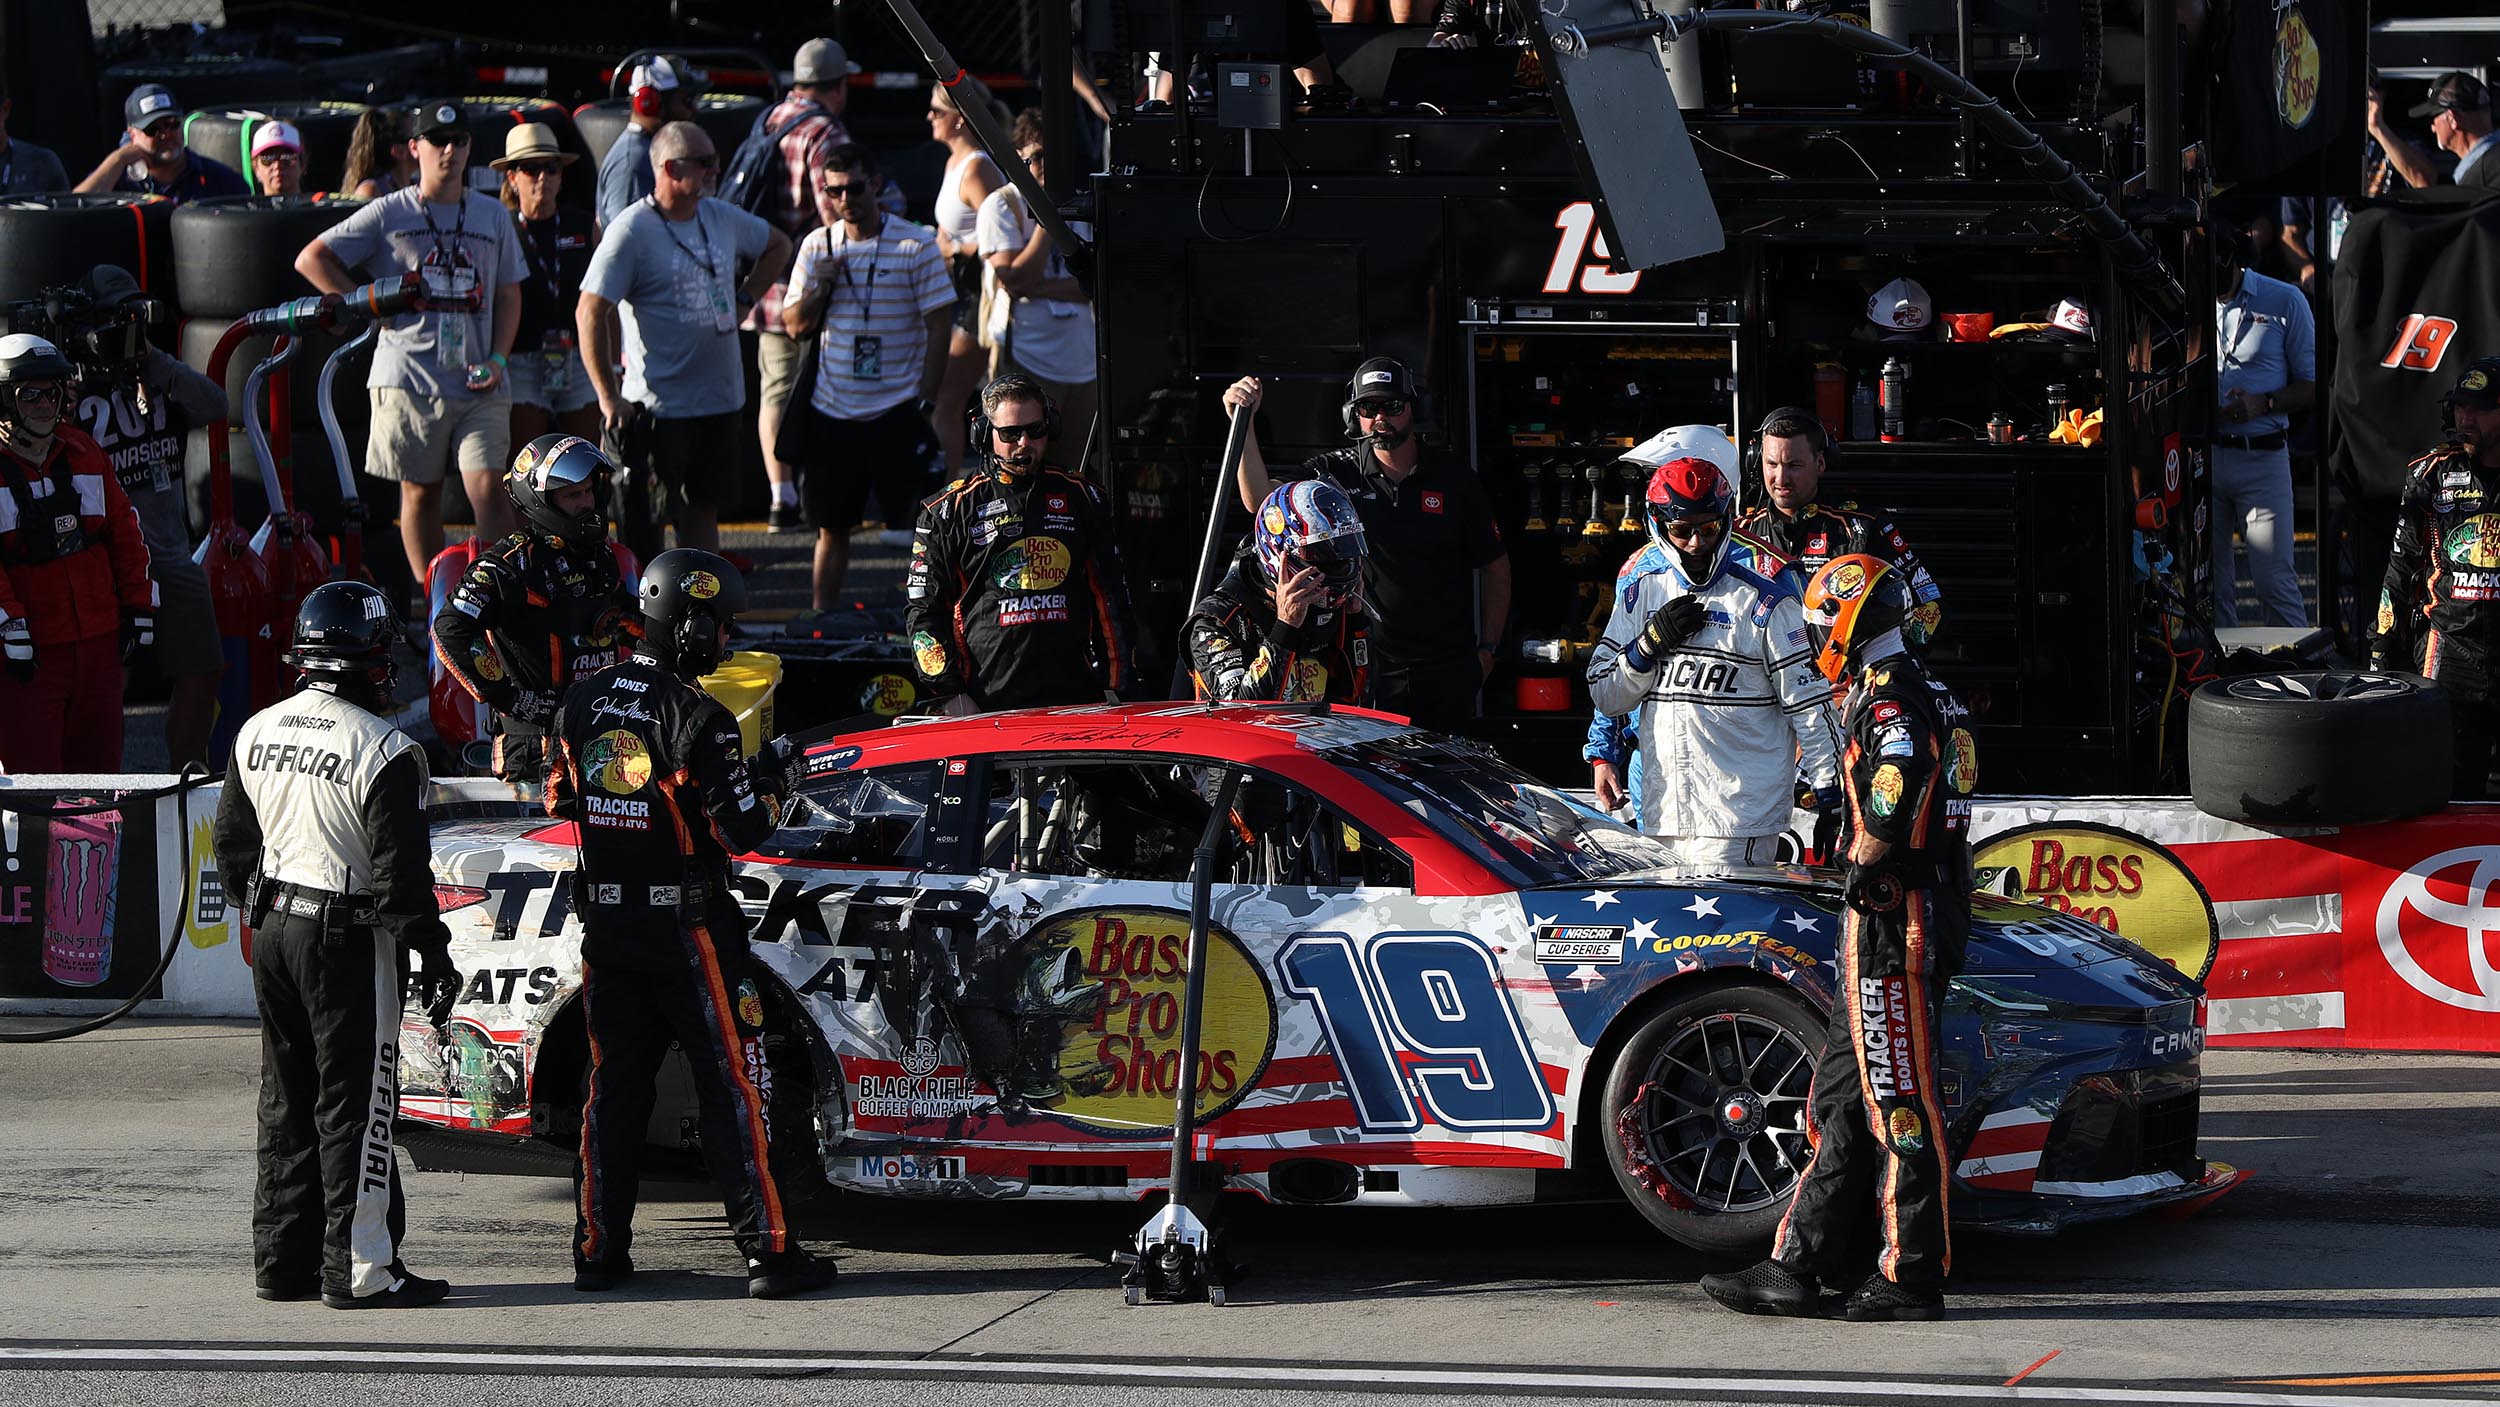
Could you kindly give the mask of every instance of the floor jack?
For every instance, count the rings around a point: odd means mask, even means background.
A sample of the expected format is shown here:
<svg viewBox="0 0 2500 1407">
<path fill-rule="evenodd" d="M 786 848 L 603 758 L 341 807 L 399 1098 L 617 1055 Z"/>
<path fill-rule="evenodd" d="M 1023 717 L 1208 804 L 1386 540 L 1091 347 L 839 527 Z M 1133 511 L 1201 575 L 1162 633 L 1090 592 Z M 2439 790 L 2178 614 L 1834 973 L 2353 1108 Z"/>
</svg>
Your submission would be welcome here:
<svg viewBox="0 0 2500 1407">
<path fill-rule="evenodd" d="M 1134 1307 L 1149 1299 L 1177 1303 L 1203 1298 L 1215 1307 L 1226 1304 L 1226 1283 L 1236 1273 L 1217 1245 L 1219 1230 L 1212 1225 L 1212 1200 L 1221 1183 L 1198 1188 L 1202 1167 L 1195 1156 L 1198 1072 L 1214 864 L 1243 774 L 1229 769 L 1223 775 L 1193 863 L 1188 954 L 1179 1051 L 1180 1087 L 1176 1099 L 1167 1201 L 1138 1232 L 1133 1249 L 1115 1252 L 1113 1260 L 1123 1266 L 1124 1302 Z"/>
<path fill-rule="evenodd" d="M 344 360 L 374 343 L 381 325 L 378 321 L 368 321 L 356 336 L 340 344 L 325 361 L 317 381 L 317 411 L 339 482 L 340 500 L 336 530 L 329 539 L 332 574 L 339 579 L 371 581 L 364 560 L 364 528 L 367 514 L 359 496 L 356 480 L 356 462 L 349 454 L 345 435 L 337 417 L 333 393 L 337 375 Z"/>
</svg>

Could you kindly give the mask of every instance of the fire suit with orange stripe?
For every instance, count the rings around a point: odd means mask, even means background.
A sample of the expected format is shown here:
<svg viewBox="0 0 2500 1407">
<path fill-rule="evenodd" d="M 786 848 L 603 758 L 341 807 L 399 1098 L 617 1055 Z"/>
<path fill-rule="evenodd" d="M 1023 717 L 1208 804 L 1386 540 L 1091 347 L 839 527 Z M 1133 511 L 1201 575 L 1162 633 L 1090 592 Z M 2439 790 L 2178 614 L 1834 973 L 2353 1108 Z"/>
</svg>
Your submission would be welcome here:
<svg viewBox="0 0 2500 1407">
<path fill-rule="evenodd" d="M 2452 442 L 2412 462 L 2400 495 L 2397 523 L 2369 653 L 2372 668 L 2423 675 L 2440 683 L 2455 706 L 2454 799 L 2480 799 L 2485 795 L 2496 735 L 2500 733 L 2500 614 L 2500 473 L 2478 467 L 2472 449 Z"/>
<path fill-rule="evenodd" d="M 603 541 L 591 553 L 574 553 L 561 542 L 527 531 L 514 533 L 480 552 L 436 619 L 433 630 L 435 655 L 467 692 L 496 712 L 495 771 L 507 780 L 538 782 L 547 770 L 544 739 L 558 702 L 573 679 L 604 669 L 621 659 L 638 624 L 629 555 Z"/>
<path fill-rule="evenodd" d="M 727 709 L 639 649 L 626 663 L 573 684 L 556 715 L 546 805 L 580 828 L 580 866 L 574 896 L 584 925 L 582 1003 L 592 1058 L 576 1175 L 576 1269 L 627 1267 L 640 1157 L 654 1103 L 653 1082 L 672 1039 L 682 1045 L 700 1099 L 703 1153 L 721 1189 L 733 1235 L 747 1259 L 796 1249 L 770 1166 L 767 1096 L 760 1035 L 766 1011 L 746 949 L 746 926 L 728 886 L 728 856 L 750 850 L 777 827 L 782 806 L 741 756 L 739 728 Z"/>
<path fill-rule="evenodd" d="M 1774 1257 L 1827 1282 L 1848 1283 L 1844 1259 L 1856 1220 L 1872 1196 L 1881 1224 L 1880 1274 L 1903 1286 L 1930 1290 L 1941 1284 L 1951 1261 L 1946 1222 L 1950 1153 L 1936 1078 L 1939 1007 L 1944 989 L 1961 966 L 1969 931 L 1972 872 L 1968 833 L 1976 760 L 1964 707 L 1910 656 L 1901 653 L 1863 666 L 1849 691 L 1843 766 L 1850 844 L 1862 833 L 1890 846 L 1880 861 L 1850 865 L 1839 957 L 1838 997 L 1814 1077 L 1807 1124 L 1813 1151 L 1775 1240 Z"/>
<path fill-rule="evenodd" d="M 983 711 L 1102 701 L 1103 692 L 1129 690 L 1134 621 L 1108 515 L 1095 489 L 1079 474 L 1048 465 L 1027 474 L 992 466 L 949 485 L 925 502 L 917 525 L 907 579 L 907 618 L 923 690 L 934 698 L 965 695 Z"/>
</svg>

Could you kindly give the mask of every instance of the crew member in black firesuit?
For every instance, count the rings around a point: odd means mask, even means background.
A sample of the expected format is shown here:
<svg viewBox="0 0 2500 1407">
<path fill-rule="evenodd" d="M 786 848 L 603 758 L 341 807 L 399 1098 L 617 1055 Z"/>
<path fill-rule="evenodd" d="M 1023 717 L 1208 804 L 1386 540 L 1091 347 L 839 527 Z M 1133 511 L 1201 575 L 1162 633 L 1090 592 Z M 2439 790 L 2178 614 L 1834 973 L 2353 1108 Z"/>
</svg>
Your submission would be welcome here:
<svg viewBox="0 0 2500 1407">
<path fill-rule="evenodd" d="M 2441 445 L 2411 464 L 2405 482 L 2370 655 L 2373 668 L 2417 673 L 2440 683 L 2452 699 L 2454 734 L 2452 796 L 2457 799 L 2484 799 L 2500 724 L 2500 680 L 2495 680 L 2495 656 L 2500 654 L 2500 356 L 2469 362 L 2447 399 L 2454 427 Z"/>
<path fill-rule="evenodd" d="M 770 1161 L 767 1101 L 759 1090 L 765 1008 L 746 944 L 747 928 L 729 886 L 729 855 L 750 850 L 775 829 L 800 769 L 786 737 L 745 759 L 736 722 L 725 707 L 693 686 L 723 659 L 730 623 L 746 604 L 742 578 L 724 558 L 695 548 L 660 553 L 640 579 L 643 635 L 627 662 L 571 686 L 556 716 L 546 807 L 578 824 L 581 849 L 573 896 L 584 926 L 581 1002 L 592 1055 L 576 1176 L 575 1289 L 610 1290 L 632 1273 L 630 1245 L 639 1169 L 660 1064 L 674 1040 L 686 1050 L 701 1109 L 702 1145 L 746 1265 L 750 1297 L 777 1298 L 829 1286 L 836 1268 L 802 1250 L 788 1224 Z M 782 1136 L 809 1137 L 803 1123 Z"/>
<path fill-rule="evenodd" d="M 926 500 L 918 520 L 907 582 L 907 616 L 923 690 L 955 714 L 1092 702 L 1130 687 L 1134 623 L 1110 523 L 1100 497 L 1084 476 L 1049 463 L 1046 457 L 1059 420 L 1056 409 L 1036 381 L 1012 372 L 985 385 L 971 429 L 984 466 Z"/>
<path fill-rule="evenodd" d="M 367 583 L 333 582 L 318 586 L 301 601 L 286 662 L 302 674 L 302 690 L 244 721 L 235 741 L 214 828 L 215 853 L 227 894 L 245 896 L 256 937 L 252 970 L 263 1041 L 254 1231 L 255 1293 L 267 1301 L 320 1297 L 332 1308 L 398 1308 L 433 1304 L 446 1296 L 448 1282 L 413 1275 L 398 1258 L 406 1214 L 393 1148 L 406 954 L 421 958 L 417 995 L 438 1031 L 462 992 L 433 890 L 424 796 L 429 773 L 421 746 L 384 720 L 394 704 L 396 613 L 386 595 Z"/>
<path fill-rule="evenodd" d="M 609 543 L 606 511 L 615 468 L 594 443 L 581 437 L 552 432 L 532 440 L 516 457 L 505 481 L 522 523 L 521 529 L 481 552 L 435 620 L 435 655 L 469 693 L 495 711 L 494 771 L 507 780 L 537 782 L 547 773 L 545 735 L 559 700 L 572 681 L 618 661 L 633 629 L 633 600 Z"/>
<path fill-rule="evenodd" d="M 1913 602 L 1903 629 L 1905 642 L 1918 649 L 1934 636 L 1941 620 L 1941 593 L 1928 570 L 1887 516 L 1860 510 L 1855 503 L 1825 504 L 1816 498 L 1828 466 L 1829 444 L 1825 426 L 1807 409 L 1790 405 L 1773 410 L 1758 426 L 1756 455 L 1768 503 L 1737 515 L 1733 531 L 1761 541 L 1789 560 L 1805 578 L 1836 557 L 1861 553 L 1883 559 L 1898 573 Z"/>
<path fill-rule="evenodd" d="M 1870 1203 L 1879 1211 L 1882 1243 L 1876 1269 L 1848 1297 L 1841 1311 L 1850 1320 L 1936 1319 L 1944 1312 L 1941 1286 L 1949 1268 L 1947 1131 L 1935 1085 L 1940 997 L 1960 967 L 1967 941 L 1973 873 L 1967 833 L 1977 763 L 1964 708 L 1906 650 L 1900 630 L 1912 604 L 1898 572 L 1874 555 L 1854 554 L 1834 559 L 1809 578 L 1805 595 L 1810 632 L 1820 637 L 1817 667 L 1847 694 L 1843 780 L 1847 801 L 1845 897 L 1835 1006 L 1814 1077 L 1807 1125 L 1812 1151 L 1769 1258 L 1740 1273 L 1702 1277 L 1702 1289 L 1720 1304 L 1743 1312 L 1811 1316 L 1822 1313 L 1819 1285 L 1845 1277 L 1852 1230 Z"/>
<path fill-rule="evenodd" d="M 1369 618 L 1361 602 L 1362 574 L 1366 556 L 1364 530 L 1350 500 L 1329 484 L 1306 480 L 1276 486 L 1258 512 L 1249 549 L 1237 555 L 1226 576 L 1195 608 L 1184 626 L 1196 696 L 1216 700 L 1324 701 L 1370 706 Z"/>
</svg>

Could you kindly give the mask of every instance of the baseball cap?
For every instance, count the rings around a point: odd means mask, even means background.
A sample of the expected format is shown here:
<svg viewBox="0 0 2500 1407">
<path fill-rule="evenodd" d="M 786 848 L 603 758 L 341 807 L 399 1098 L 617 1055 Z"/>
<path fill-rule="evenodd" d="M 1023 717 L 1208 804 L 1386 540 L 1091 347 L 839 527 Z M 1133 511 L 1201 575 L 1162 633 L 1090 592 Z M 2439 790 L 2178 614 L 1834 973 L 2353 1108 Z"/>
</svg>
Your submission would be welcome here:
<svg viewBox="0 0 2500 1407">
<path fill-rule="evenodd" d="M 2087 305 L 2077 300 L 2069 298 L 2060 301 L 2052 311 L 2049 321 L 2056 328 L 2089 340 L 2095 333 L 2093 313 Z"/>
<path fill-rule="evenodd" d="M 2478 410 L 2500 409 L 2500 357 L 2483 357 L 2468 363 L 2456 385 L 2445 398 L 2451 404 Z"/>
<path fill-rule="evenodd" d="M 282 120 L 271 120 L 258 125 L 251 145 L 250 156 L 256 159 L 266 153 L 276 150 L 292 151 L 300 155 L 304 149 L 301 135 L 294 125 Z"/>
<path fill-rule="evenodd" d="M 459 104 L 450 101 L 422 106 L 416 110 L 411 121 L 411 136 L 435 141 L 439 146 L 444 138 L 468 134 L 470 129 L 465 112 Z"/>
<path fill-rule="evenodd" d="M 634 67 L 631 76 L 630 87 L 635 90 L 648 88 L 668 93 L 681 88 L 695 89 L 704 79 L 704 75 L 681 56 L 661 53 Z"/>
<path fill-rule="evenodd" d="M 1902 277 L 1887 283 L 1870 297 L 1866 306 L 1866 320 L 1886 333 L 1910 334 L 1925 331 L 1933 322 L 1934 304 L 1926 289 L 1914 279 Z"/>
<path fill-rule="evenodd" d="M 180 108 L 172 93 L 164 85 L 149 83 L 135 88 L 125 99 L 124 108 L 125 122 L 128 127 L 143 130 L 152 123 L 167 116 L 179 116 Z"/>
<path fill-rule="evenodd" d="M 1352 403 L 1375 397 L 1404 399 L 1413 402 L 1416 398 L 1411 372 L 1400 362 L 1390 357 L 1375 357 L 1362 362 L 1349 384 L 1348 401 Z"/>
<path fill-rule="evenodd" d="M 145 296 L 134 278 L 126 269 L 111 264 L 99 264 L 89 270 L 84 280 L 86 291 L 97 306 L 109 309 Z"/>
<path fill-rule="evenodd" d="M 2481 111 L 2489 107 L 2490 95 L 2484 84 L 2472 75 L 2462 71 L 2449 71 L 2434 81 L 2425 100 L 2408 110 L 2413 118 L 2428 118 L 2443 110 Z"/>
<path fill-rule="evenodd" d="M 861 72 L 860 65 L 849 59 L 843 44 L 828 38 L 816 38 L 799 47 L 794 62 L 793 83 L 811 86 L 836 82 L 848 76 Z"/>
</svg>

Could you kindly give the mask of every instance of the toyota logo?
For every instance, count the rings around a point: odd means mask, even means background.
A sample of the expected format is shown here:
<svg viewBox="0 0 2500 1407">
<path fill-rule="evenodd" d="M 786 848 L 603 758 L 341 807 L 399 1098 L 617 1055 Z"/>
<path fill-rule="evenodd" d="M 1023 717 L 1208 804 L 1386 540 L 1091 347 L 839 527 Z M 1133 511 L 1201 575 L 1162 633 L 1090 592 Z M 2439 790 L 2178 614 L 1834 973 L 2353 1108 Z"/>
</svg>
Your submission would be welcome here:
<svg viewBox="0 0 2500 1407">
<path fill-rule="evenodd" d="M 2500 971 L 2493 964 L 2490 939 L 2500 928 L 2500 907 L 2491 902 L 2493 888 L 2500 885 L 2500 846 L 2468 846 L 2447 851 L 2418 862 L 2391 884 L 2378 907 L 2376 930 L 2381 950 L 2392 969 L 2417 991 L 2438 1002 L 2469 1011 L 2500 1012 Z M 2406 943 L 2401 927 L 2407 908 L 2432 923 L 2455 931 L 2464 941 L 2467 966 L 2476 990 L 2468 991 L 2451 986 L 2427 972 Z M 2430 880 L 2472 865 L 2463 903 L 2443 899 L 2431 893 Z"/>
</svg>

